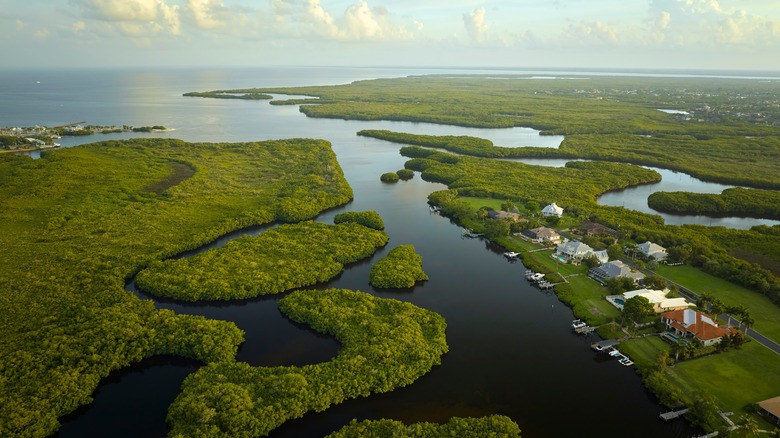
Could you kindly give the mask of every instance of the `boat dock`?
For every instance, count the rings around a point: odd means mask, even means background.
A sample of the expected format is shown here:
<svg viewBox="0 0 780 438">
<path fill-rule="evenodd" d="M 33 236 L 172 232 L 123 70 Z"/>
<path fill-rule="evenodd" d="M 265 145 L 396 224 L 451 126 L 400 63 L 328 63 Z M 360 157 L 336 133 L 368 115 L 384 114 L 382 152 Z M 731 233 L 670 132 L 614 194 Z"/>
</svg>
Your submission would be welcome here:
<svg viewBox="0 0 780 438">
<path fill-rule="evenodd" d="M 608 340 L 604 340 L 597 342 L 591 344 L 591 348 L 596 351 L 601 352 L 606 352 L 610 347 L 614 347 L 618 345 L 619 341 L 612 339 Z"/>
<path fill-rule="evenodd" d="M 659 414 L 659 417 L 665 421 L 669 421 L 669 420 L 678 418 L 685 414 L 688 410 L 688 408 L 684 408 L 674 411 L 667 412 Z"/>
</svg>

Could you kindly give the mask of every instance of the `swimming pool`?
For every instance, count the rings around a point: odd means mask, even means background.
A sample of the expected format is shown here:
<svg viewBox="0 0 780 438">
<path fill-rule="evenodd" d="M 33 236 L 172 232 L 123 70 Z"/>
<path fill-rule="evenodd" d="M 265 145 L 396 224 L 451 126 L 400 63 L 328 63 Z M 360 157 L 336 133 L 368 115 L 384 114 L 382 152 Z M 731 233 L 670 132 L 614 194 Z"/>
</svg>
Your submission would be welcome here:
<svg viewBox="0 0 780 438">
<path fill-rule="evenodd" d="M 614 301 L 615 303 L 620 305 L 623 306 L 625 305 L 625 302 L 623 298 L 614 298 Z"/>
</svg>

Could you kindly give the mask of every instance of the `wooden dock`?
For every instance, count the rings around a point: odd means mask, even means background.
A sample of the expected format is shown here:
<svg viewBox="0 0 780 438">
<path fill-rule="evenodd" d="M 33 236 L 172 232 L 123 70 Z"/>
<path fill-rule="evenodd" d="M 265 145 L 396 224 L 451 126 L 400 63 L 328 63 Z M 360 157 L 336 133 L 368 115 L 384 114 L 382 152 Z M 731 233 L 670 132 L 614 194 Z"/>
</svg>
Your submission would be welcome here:
<svg viewBox="0 0 780 438">
<path fill-rule="evenodd" d="M 669 421 L 669 420 L 678 418 L 683 415 L 688 411 L 688 408 L 684 408 L 674 411 L 667 412 L 659 414 L 659 417 L 665 421 Z"/>
<path fill-rule="evenodd" d="M 574 331 L 579 334 L 589 334 L 595 331 L 597 327 L 591 327 L 586 325 L 586 326 L 574 328 Z"/>
</svg>

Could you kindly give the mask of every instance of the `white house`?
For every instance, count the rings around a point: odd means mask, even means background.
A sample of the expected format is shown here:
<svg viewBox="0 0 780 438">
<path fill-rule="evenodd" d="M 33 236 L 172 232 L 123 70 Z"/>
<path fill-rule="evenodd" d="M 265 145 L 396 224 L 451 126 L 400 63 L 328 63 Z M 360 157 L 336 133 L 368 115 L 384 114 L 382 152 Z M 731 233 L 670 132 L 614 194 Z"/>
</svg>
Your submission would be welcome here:
<svg viewBox="0 0 780 438">
<path fill-rule="evenodd" d="M 563 214 L 564 209 L 558 206 L 554 202 L 549 205 L 545 206 L 542 210 L 543 216 L 548 217 L 555 216 L 560 218 Z"/>
<path fill-rule="evenodd" d="M 588 254 L 593 252 L 593 248 L 586 244 L 576 240 L 572 240 L 574 241 L 569 241 L 557 247 L 556 252 L 559 255 L 569 259 L 581 259 L 587 256 Z"/>
<path fill-rule="evenodd" d="M 609 258 L 606 250 L 596 251 L 588 245 L 575 239 L 574 241 L 569 241 L 561 245 L 556 248 L 556 254 L 571 260 L 580 260 L 592 256 L 597 258 L 600 263 L 606 262 Z"/>
<path fill-rule="evenodd" d="M 657 261 L 664 261 L 667 257 L 667 253 L 665 248 L 658 245 L 649 241 L 637 245 L 637 249 L 643 254 L 647 257 L 652 258 Z"/>
<path fill-rule="evenodd" d="M 684 309 L 695 306 L 683 298 L 667 298 L 668 289 L 663 291 L 646 289 L 640 289 L 623 293 L 624 301 L 637 296 L 643 296 L 652 304 L 655 312 L 659 313 L 681 309 Z"/>
</svg>

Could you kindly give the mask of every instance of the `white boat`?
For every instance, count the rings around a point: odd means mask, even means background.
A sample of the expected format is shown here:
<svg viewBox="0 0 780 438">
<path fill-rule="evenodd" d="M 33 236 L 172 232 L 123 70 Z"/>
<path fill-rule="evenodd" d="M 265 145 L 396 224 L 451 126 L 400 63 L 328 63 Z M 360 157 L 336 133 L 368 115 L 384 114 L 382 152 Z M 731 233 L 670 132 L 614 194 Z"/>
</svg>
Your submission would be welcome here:
<svg viewBox="0 0 780 438">
<path fill-rule="evenodd" d="M 610 356 L 615 357 L 622 356 L 622 354 L 619 350 L 615 349 L 614 349 L 608 353 Z"/>
<path fill-rule="evenodd" d="M 532 281 L 540 281 L 544 278 L 545 274 L 539 273 L 535 273 L 527 277 L 528 279 Z"/>
<path fill-rule="evenodd" d="M 518 252 L 509 251 L 502 254 L 506 257 L 512 259 L 516 258 L 521 254 Z"/>
<path fill-rule="evenodd" d="M 634 364 L 633 360 L 632 362 L 628 357 L 624 357 L 618 360 L 622 365 L 626 366 L 630 366 Z"/>
<path fill-rule="evenodd" d="M 583 321 L 579 319 L 577 319 L 572 321 L 572 328 L 575 329 L 582 328 L 588 325 Z"/>
</svg>

